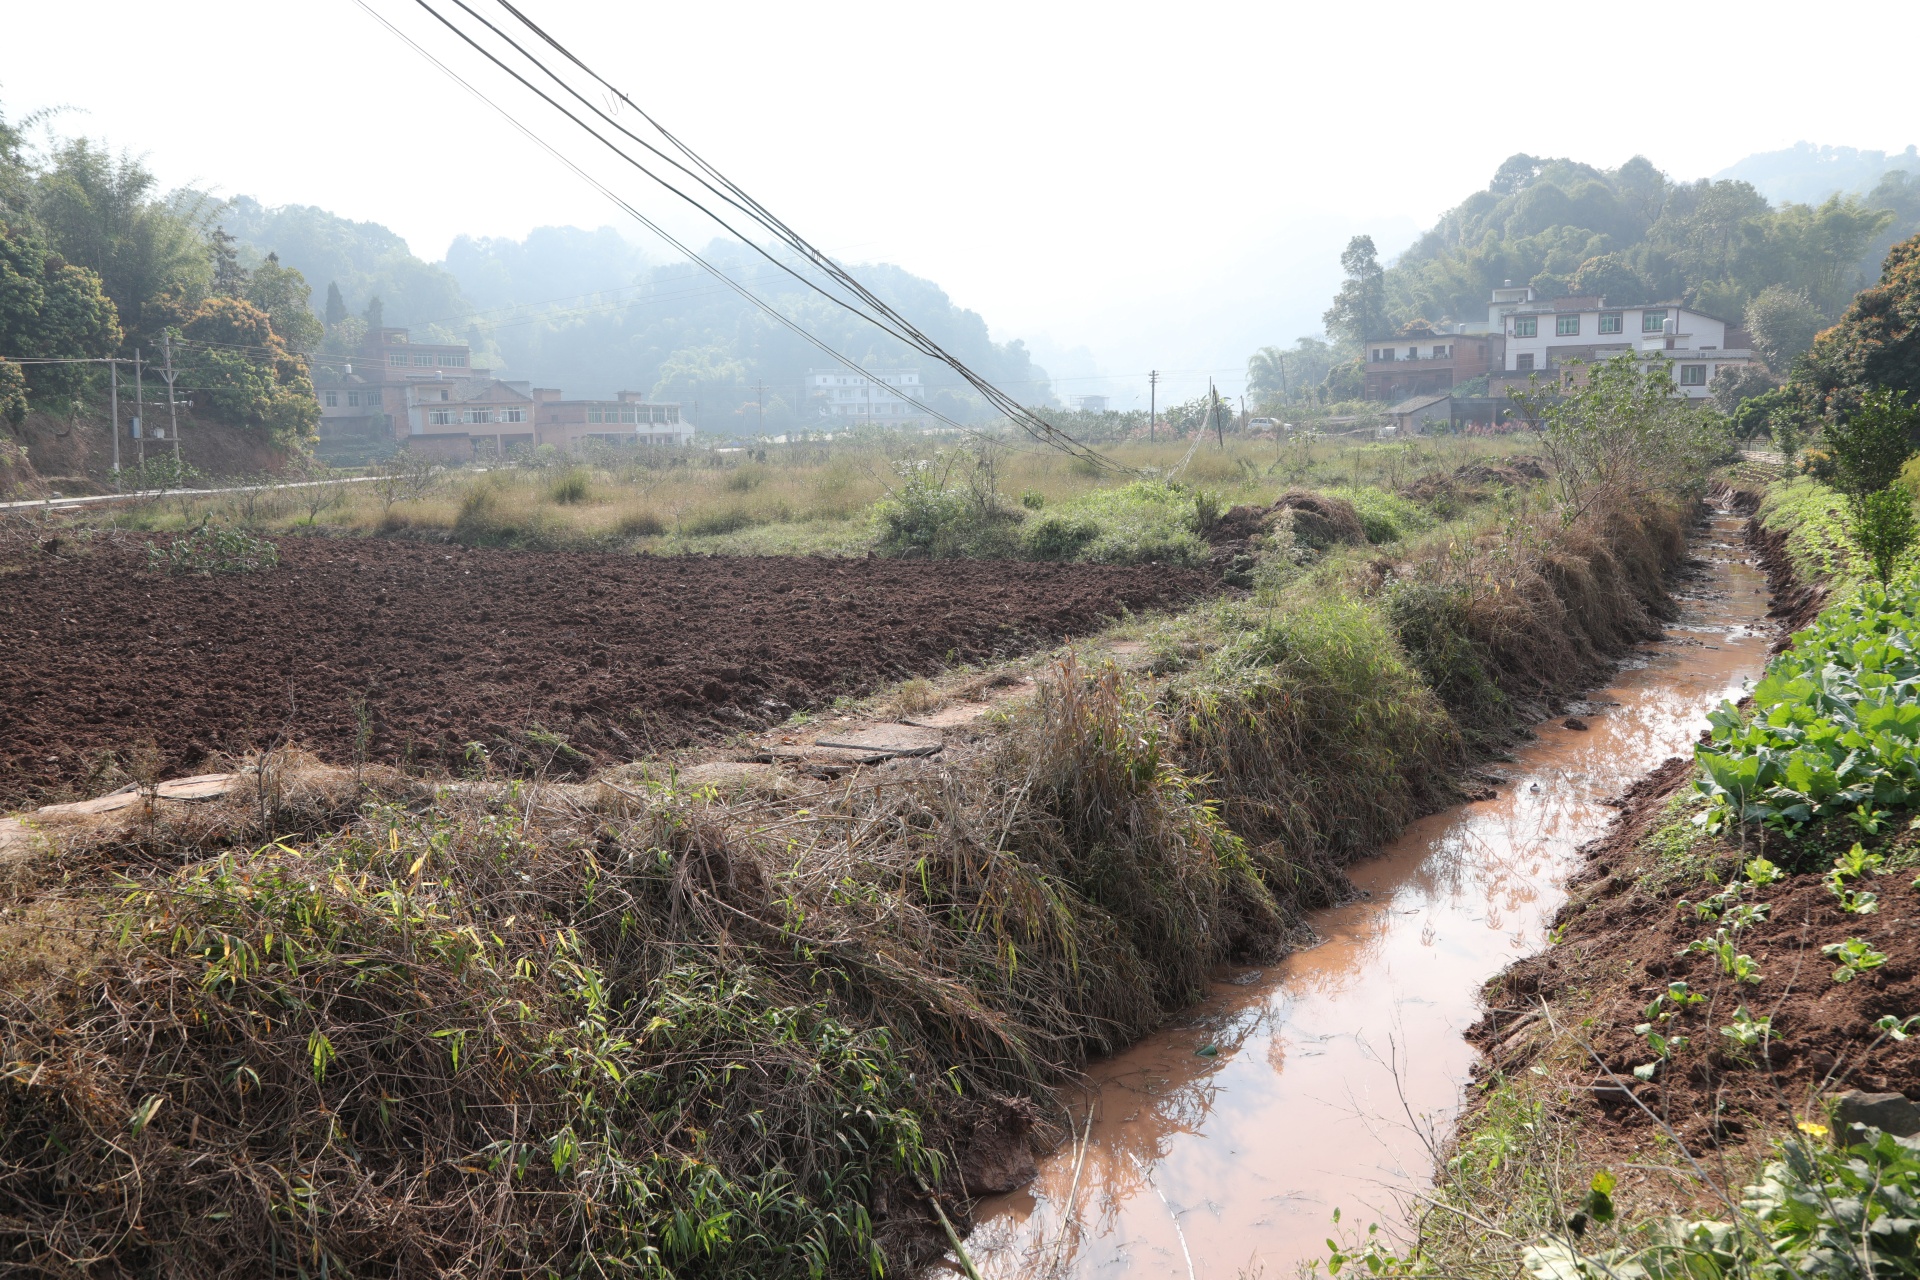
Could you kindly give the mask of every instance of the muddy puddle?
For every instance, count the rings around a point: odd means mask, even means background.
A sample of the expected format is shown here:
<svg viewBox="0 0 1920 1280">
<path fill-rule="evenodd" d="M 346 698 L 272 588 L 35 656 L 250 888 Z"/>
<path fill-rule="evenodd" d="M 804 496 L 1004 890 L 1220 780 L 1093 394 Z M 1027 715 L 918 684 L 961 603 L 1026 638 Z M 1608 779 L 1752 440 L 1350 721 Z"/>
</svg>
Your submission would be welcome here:
<svg viewBox="0 0 1920 1280">
<path fill-rule="evenodd" d="M 1517 958 L 1540 948 L 1580 845 L 1603 832 L 1613 812 L 1604 802 L 1665 758 L 1686 752 L 1721 698 L 1738 698 L 1764 667 L 1769 637 L 1764 576 L 1744 558 L 1737 518 L 1719 516 L 1693 546 L 1700 568 L 1676 585 L 1684 612 L 1663 640 L 1637 649 L 1608 686 L 1570 709 L 1589 728 L 1573 730 L 1556 718 L 1492 772 L 1502 777 L 1497 798 L 1444 811 L 1414 824 L 1380 856 L 1350 869 L 1364 897 L 1311 919 L 1320 943 L 1265 970 L 1237 973 L 1171 1027 L 1090 1071 L 1092 1125 L 1075 1188 L 1075 1151 L 1056 1151 L 1027 1189 L 982 1203 L 967 1248 L 987 1277 L 1292 1277 L 1301 1261 L 1322 1255 L 1336 1206 L 1348 1227 L 1398 1222 L 1405 1195 L 1429 1185 L 1432 1143 L 1444 1141 L 1476 1055 L 1462 1035 L 1478 1017 L 1481 983 Z"/>
</svg>

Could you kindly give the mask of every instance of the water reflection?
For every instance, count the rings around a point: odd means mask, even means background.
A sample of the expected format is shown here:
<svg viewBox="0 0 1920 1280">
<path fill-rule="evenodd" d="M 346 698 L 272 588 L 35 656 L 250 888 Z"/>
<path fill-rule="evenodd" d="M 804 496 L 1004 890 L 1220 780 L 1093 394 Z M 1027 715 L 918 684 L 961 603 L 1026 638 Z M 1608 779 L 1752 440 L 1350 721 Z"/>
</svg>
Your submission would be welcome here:
<svg viewBox="0 0 1920 1280">
<path fill-rule="evenodd" d="M 1663 758 L 1685 752 L 1721 697 L 1738 697 L 1766 661 L 1765 582 L 1728 540 L 1738 523 L 1725 519 L 1703 549 L 1709 571 L 1689 584 L 1668 639 L 1637 652 L 1610 686 L 1575 708 L 1588 730 L 1550 723 L 1500 773 L 1499 797 L 1423 818 L 1380 856 L 1351 869 L 1364 898 L 1315 916 L 1319 945 L 1290 956 L 1247 986 L 1224 983 L 1178 1024 L 1094 1069 L 1091 1128 L 1078 1169 L 1070 1146 L 1052 1155 L 1031 1187 L 983 1205 L 968 1248 L 989 1277 L 1232 1276 L 1262 1264 L 1269 1276 L 1290 1276 L 1297 1262 L 1317 1253 L 1335 1205 L 1351 1219 L 1393 1215 L 1396 1193 L 1423 1186 L 1430 1168 L 1429 1145 L 1456 1107 L 1474 1055 L 1460 1034 L 1477 1018 L 1481 983 L 1518 955 L 1539 947 L 1579 845 L 1603 830 L 1612 812 L 1602 802 Z"/>
</svg>

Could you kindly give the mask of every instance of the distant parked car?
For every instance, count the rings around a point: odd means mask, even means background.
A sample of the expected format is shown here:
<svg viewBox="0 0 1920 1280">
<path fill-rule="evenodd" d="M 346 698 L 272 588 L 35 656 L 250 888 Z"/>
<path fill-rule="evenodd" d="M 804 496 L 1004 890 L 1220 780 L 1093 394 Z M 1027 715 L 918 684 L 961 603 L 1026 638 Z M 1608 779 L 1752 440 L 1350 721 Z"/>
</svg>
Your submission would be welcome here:
<svg viewBox="0 0 1920 1280">
<path fill-rule="evenodd" d="M 1254 417 L 1249 420 L 1249 429 L 1277 429 L 1279 424 L 1277 419 L 1269 417 Z"/>
</svg>

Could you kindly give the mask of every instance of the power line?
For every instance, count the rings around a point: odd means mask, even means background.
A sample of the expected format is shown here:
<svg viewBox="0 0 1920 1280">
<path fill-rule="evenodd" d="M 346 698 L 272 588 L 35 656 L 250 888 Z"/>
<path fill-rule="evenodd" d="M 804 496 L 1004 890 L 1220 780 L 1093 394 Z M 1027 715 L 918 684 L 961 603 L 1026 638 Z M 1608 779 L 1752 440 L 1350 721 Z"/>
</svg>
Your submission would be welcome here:
<svg viewBox="0 0 1920 1280">
<path fill-rule="evenodd" d="M 501 4 L 522 24 L 636 112 L 713 181 L 699 175 L 619 124 L 518 42 L 459 0 L 452 2 L 596 116 L 652 154 L 659 157 L 753 220 L 859 300 L 851 302 L 803 275 L 775 257 L 702 202 L 661 175 L 539 87 L 426 0 L 414 2 L 481 55 L 613 153 L 703 213 L 785 273 L 828 300 L 950 368 L 1010 420 L 1044 442 L 1112 469 L 1125 469 L 1053 427 L 959 360 L 762 206 L 554 39 L 511 5 Z M 376 13 L 377 20 L 510 120 L 516 127 L 670 243 L 710 271 L 715 269 L 541 140 L 503 108 L 492 102 Z M 756 297 L 751 301 L 799 332 L 793 323 Z M 833 351 L 836 361 L 863 375 L 868 372 Z M 808 340 L 830 351 L 808 333 Z"/>
</svg>

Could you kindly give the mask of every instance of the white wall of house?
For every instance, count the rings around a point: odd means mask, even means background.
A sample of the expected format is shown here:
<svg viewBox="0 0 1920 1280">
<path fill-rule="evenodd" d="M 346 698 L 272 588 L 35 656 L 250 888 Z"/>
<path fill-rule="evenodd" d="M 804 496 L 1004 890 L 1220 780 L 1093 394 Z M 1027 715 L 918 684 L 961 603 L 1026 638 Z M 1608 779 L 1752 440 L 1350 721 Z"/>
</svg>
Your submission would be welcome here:
<svg viewBox="0 0 1920 1280">
<path fill-rule="evenodd" d="M 925 390 L 918 371 L 876 371 L 869 375 L 859 375 L 844 371 L 813 371 L 808 374 L 809 396 L 818 404 L 820 416 L 892 419 L 916 417 L 921 414 Z"/>
</svg>

